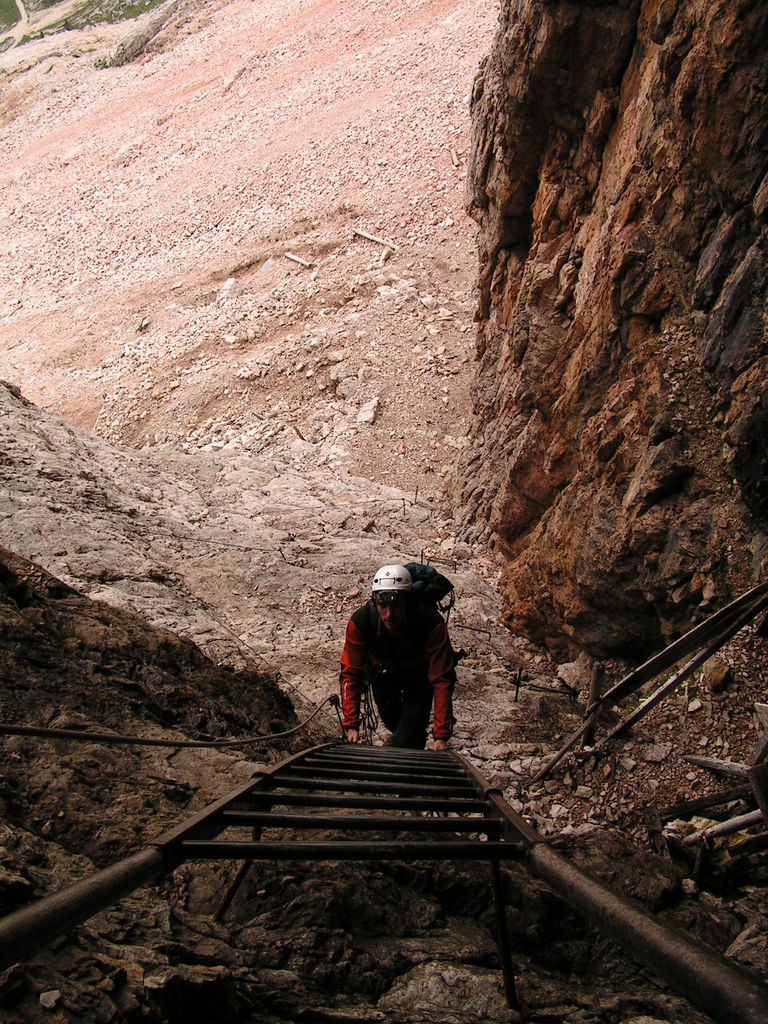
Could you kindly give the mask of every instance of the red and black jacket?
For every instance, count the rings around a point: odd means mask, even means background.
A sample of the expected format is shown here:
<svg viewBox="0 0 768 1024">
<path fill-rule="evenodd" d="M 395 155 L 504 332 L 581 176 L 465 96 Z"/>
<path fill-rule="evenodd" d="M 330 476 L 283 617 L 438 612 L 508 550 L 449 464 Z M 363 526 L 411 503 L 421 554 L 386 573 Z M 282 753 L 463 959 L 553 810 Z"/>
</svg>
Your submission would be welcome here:
<svg viewBox="0 0 768 1024">
<path fill-rule="evenodd" d="M 437 609 L 429 605 L 412 604 L 396 640 L 382 627 L 375 604 L 371 601 L 354 613 L 348 622 L 341 659 L 340 683 L 341 689 L 342 724 L 345 729 L 358 729 L 360 722 L 360 702 L 363 685 L 375 678 L 392 680 L 392 685 L 400 689 L 430 684 L 433 692 L 433 739 L 447 740 L 451 737 L 453 725 L 452 694 L 455 678 L 456 655 L 452 648 L 445 622 Z"/>
</svg>

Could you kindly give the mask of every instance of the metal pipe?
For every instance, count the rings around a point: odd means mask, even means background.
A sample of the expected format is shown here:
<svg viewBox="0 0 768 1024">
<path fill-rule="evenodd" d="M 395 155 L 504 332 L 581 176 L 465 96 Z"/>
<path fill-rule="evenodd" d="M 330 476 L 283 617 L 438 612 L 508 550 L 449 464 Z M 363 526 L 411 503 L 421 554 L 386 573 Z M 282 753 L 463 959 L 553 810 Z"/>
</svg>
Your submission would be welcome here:
<svg viewBox="0 0 768 1024">
<path fill-rule="evenodd" d="M 165 859 L 161 850 L 149 847 L 108 867 L 91 876 L 0 919 L 0 969 L 4 969 L 38 949 L 56 936 L 70 929 L 139 887 L 162 875 L 166 869 Z"/>
<path fill-rule="evenodd" d="M 352 770 L 357 775 L 372 773 L 383 776 L 393 774 L 402 775 L 407 774 L 435 780 L 443 779 L 451 781 L 455 781 L 462 778 L 462 773 L 455 768 L 436 766 L 420 766 L 406 765 L 396 762 L 389 764 L 378 761 L 366 761 L 352 762 L 342 759 L 336 760 L 313 758 L 308 760 L 300 766 L 302 774 L 312 771 L 319 773 L 349 774 Z M 291 770 L 299 773 L 299 765 Z"/>
<path fill-rule="evenodd" d="M 345 758 L 351 760 L 371 760 L 383 763 L 396 763 L 407 764 L 421 768 L 422 765 L 450 766 L 452 760 L 449 752 L 386 746 L 378 747 L 360 744 L 347 744 L 326 747 L 322 750 L 312 751 L 324 756 Z"/>
<path fill-rule="evenodd" d="M 393 771 L 417 773 L 424 776 L 448 776 L 453 778 L 460 777 L 461 773 L 457 769 L 455 765 L 435 764 L 430 763 L 418 764 L 396 760 L 387 761 L 380 759 L 356 759 L 342 758 L 334 759 L 317 757 L 305 761 L 307 767 L 336 770 L 353 771 L 365 770 L 372 771 Z"/>
<path fill-rule="evenodd" d="M 515 980 L 513 971 L 505 906 L 504 906 L 500 864 L 498 859 L 493 859 L 491 863 L 491 873 L 494 896 L 494 907 L 497 938 L 497 944 L 501 961 L 507 1005 L 511 1008 L 517 1008 L 518 1004 Z"/>
<path fill-rule="evenodd" d="M 490 811 L 500 813 L 510 827 L 502 832 L 508 836 L 517 833 L 528 845 L 527 867 L 538 877 L 545 881 L 575 909 L 609 936 L 631 956 L 665 980 L 692 1003 L 721 1024 L 765 1024 L 768 1019 L 768 990 L 736 964 L 683 933 L 673 931 L 571 864 L 559 854 L 492 789 L 486 788 Z M 454 754 L 481 787 L 484 779 L 463 757 Z"/>
<path fill-rule="evenodd" d="M 421 751 L 410 754 L 397 752 L 400 748 L 361 748 L 356 750 L 350 745 L 347 749 L 337 748 L 321 750 L 303 759 L 301 763 L 347 764 L 351 763 L 384 766 L 391 764 L 408 765 L 422 771 L 449 771 L 455 768 L 455 764 L 450 757 L 446 757 L 445 752 Z"/>
<path fill-rule="evenodd" d="M 574 866 L 553 850 L 465 760 L 456 755 L 474 784 L 468 788 L 483 796 L 484 800 L 451 799 L 445 787 L 432 787 L 440 799 L 352 795 L 278 794 L 269 789 L 280 767 L 229 795 L 155 841 L 154 845 L 76 884 L 0 920 L 0 970 L 187 858 L 338 860 L 403 859 L 407 860 L 482 859 L 494 862 L 527 854 L 529 868 L 607 935 L 721 1024 L 764 1024 L 768 1019 L 768 990 L 738 966 L 694 940 L 663 925 Z M 220 830 L 224 813 L 238 810 L 244 800 L 256 805 L 261 800 L 277 806 L 282 802 L 296 805 L 411 809 L 424 811 L 439 806 L 448 812 L 482 808 L 499 819 L 499 827 L 512 841 L 475 841 L 465 840 L 390 842 L 215 842 L 205 837 Z M 405 786 L 405 791 L 423 793 L 431 787 Z M 469 827 L 481 828 L 478 818 Z M 198 839 L 184 838 L 195 833 Z"/>
<path fill-rule="evenodd" d="M 392 746 L 373 746 L 361 744 L 338 744 L 320 749 L 316 749 L 311 756 L 354 759 L 359 758 L 375 760 L 382 762 L 397 759 L 423 763 L 433 762 L 438 764 L 446 760 L 448 752 Z"/>
<path fill-rule="evenodd" d="M 768 1019 L 768 990 L 737 965 L 701 943 L 660 923 L 574 866 L 544 842 L 530 847 L 529 865 L 536 875 L 546 882 L 572 906 L 638 961 L 666 980 L 693 1004 L 720 1024 L 764 1024 Z"/>
<path fill-rule="evenodd" d="M 221 922 L 245 879 L 253 863 L 250 859 L 242 862 L 234 878 L 228 887 L 214 915 L 214 919 L 218 922 Z"/>
<path fill-rule="evenodd" d="M 215 921 L 222 921 L 228 909 L 244 881 L 253 861 L 244 861 L 240 866 L 236 875 L 228 887 L 214 915 Z M 261 828 L 258 823 L 252 830 L 252 841 L 258 841 L 261 837 Z"/>
<path fill-rule="evenodd" d="M 466 757 L 457 753 L 453 753 L 453 758 L 464 767 L 466 774 L 471 780 L 476 791 L 483 796 L 487 812 L 499 819 L 502 830 L 502 835 L 507 841 L 516 842 L 520 840 L 529 845 L 545 841 L 543 837 L 520 815 L 512 807 L 503 797 L 501 791 L 490 785 L 484 777 Z"/>
</svg>

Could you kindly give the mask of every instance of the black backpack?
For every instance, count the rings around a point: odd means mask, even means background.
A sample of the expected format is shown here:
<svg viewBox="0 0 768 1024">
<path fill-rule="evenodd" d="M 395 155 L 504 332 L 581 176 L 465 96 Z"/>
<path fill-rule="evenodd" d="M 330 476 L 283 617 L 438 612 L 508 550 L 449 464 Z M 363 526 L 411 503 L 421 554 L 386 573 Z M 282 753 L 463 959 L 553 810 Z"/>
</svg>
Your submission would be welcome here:
<svg viewBox="0 0 768 1024">
<path fill-rule="evenodd" d="M 448 618 L 455 601 L 454 585 L 448 578 L 441 574 L 431 565 L 420 563 L 410 562 L 405 565 L 412 577 L 412 593 L 418 600 L 427 604 L 433 604 Z"/>
</svg>

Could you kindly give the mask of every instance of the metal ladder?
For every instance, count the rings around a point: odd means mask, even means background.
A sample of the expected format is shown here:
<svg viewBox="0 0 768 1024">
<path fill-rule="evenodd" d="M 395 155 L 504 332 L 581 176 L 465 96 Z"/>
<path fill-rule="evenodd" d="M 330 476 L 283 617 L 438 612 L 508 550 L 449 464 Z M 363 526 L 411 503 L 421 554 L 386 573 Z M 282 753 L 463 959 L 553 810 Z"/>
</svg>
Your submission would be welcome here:
<svg viewBox="0 0 768 1024">
<path fill-rule="evenodd" d="M 515 1005 L 516 997 L 502 893 L 500 862 L 509 859 L 524 859 L 526 867 L 632 956 L 665 980 L 716 1021 L 726 1024 L 764 1024 L 768 1019 L 768 992 L 762 983 L 712 949 L 662 923 L 566 860 L 506 802 L 465 757 L 456 753 L 332 743 L 305 750 L 264 771 L 244 785 L 163 834 L 144 849 L 91 877 L 0 919 L 0 970 L 136 889 L 191 859 L 231 859 L 243 861 L 216 914 L 223 917 L 250 865 L 259 860 L 484 860 L 490 862 L 495 900 L 497 937 L 508 1003 Z M 273 828 L 289 831 L 289 838 L 271 839 L 264 836 Z M 323 840 L 307 837 L 322 829 Z"/>
<path fill-rule="evenodd" d="M 491 861 L 497 938 L 507 1000 L 512 1007 L 517 1004 L 501 885 L 500 860 L 511 855 L 520 856 L 525 848 L 517 836 L 504 837 L 503 814 L 496 813 L 493 798 L 501 799 L 462 757 L 450 753 L 336 743 L 312 748 L 263 773 L 259 779 L 207 809 L 201 815 L 158 838 L 168 860 L 179 863 L 189 859 L 239 859 L 244 863 L 222 901 L 216 915 L 221 920 L 254 860 L 396 860 L 479 859 Z M 292 839 L 277 841 L 264 838 L 264 831 L 273 828 L 292 830 Z M 305 837 L 319 830 L 326 834 L 322 842 Z M 243 828 L 251 832 L 247 838 L 242 835 Z"/>
</svg>

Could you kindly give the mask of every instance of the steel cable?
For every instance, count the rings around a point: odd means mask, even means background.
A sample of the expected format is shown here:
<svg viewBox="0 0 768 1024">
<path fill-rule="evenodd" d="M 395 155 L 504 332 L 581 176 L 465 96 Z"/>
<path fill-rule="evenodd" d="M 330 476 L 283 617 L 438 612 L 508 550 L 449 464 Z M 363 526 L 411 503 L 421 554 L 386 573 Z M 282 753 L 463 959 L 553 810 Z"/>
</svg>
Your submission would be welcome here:
<svg viewBox="0 0 768 1024">
<path fill-rule="evenodd" d="M 180 748 L 226 748 L 266 742 L 289 736 L 305 728 L 327 703 L 337 705 L 338 695 L 332 694 L 319 704 L 309 717 L 291 729 L 262 736 L 257 736 L 234 740 L 195 741 L 191 740 L 165 740 L 106 733 L 90 732 L 75 728 L 65 729 L 55 729 L 27 726 L 16 726 L 0 723 L 0 735 L 30 736 L 53 739 L 63 739 L 110 744 Z"/>
</svg>

